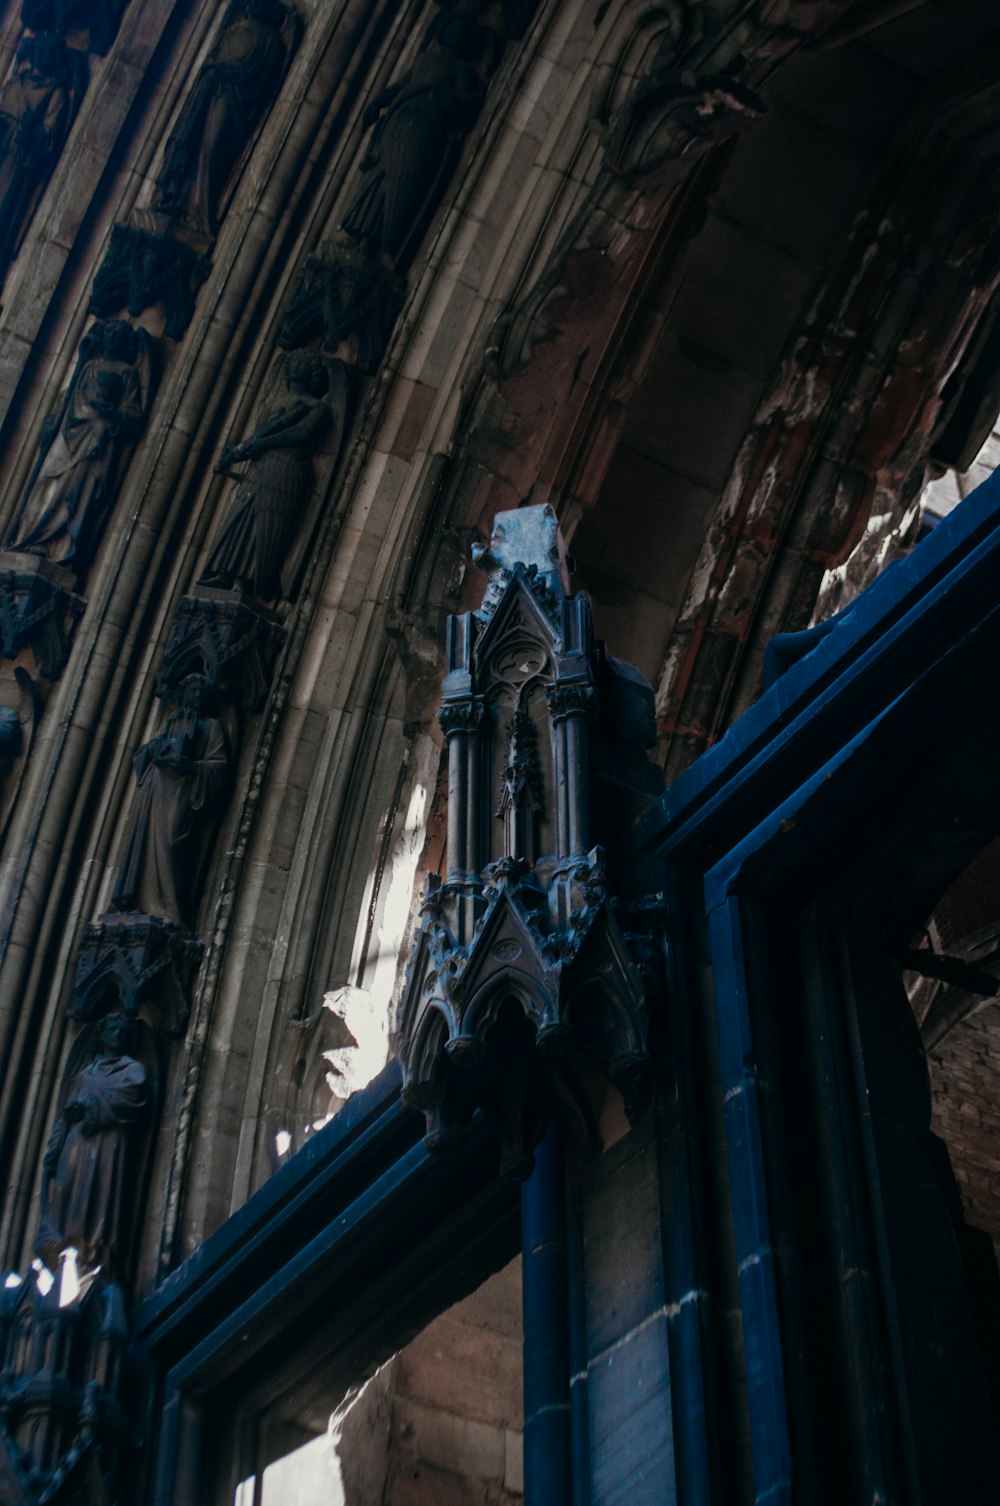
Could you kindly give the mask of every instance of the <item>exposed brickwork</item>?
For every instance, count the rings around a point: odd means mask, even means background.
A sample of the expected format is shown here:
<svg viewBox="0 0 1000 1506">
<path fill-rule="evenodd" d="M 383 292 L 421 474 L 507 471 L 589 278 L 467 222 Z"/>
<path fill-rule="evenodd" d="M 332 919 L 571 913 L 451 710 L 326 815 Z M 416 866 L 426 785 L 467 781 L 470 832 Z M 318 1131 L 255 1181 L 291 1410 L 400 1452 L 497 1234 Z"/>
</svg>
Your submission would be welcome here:
<svg viewBox="0 0 1000 1506">
<path fill-rule="evenodd" d="M 516 1261 L 422 1331 L 394 1360 L 390 1394 L 392 1414 L 389 1477 L 384 1499 L 387 1506 L 519 1506 L 522 1489 L 522 1361 L 520 1261 Z"/>
<path fill-rule="evenodd" d="M 947 1144 L 969 1223 L 991 1234 L 1000 1259 L 1000 1094 L 997 1090 L 1000 1071 L 1000 1007 L 991 1004 L 952 1030 L 929 1057 L 933 1099 L 933 1128 Z"/>
</svg>

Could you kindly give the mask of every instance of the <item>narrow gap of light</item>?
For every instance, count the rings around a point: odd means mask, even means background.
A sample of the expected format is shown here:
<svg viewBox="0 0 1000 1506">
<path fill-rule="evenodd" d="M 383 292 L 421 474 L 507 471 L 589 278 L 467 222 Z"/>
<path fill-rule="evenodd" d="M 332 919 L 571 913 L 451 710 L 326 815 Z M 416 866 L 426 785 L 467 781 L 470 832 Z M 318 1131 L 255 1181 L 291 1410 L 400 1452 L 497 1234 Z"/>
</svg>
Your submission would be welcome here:
<svg viewBox="0 0 1000 1506">
<path fill-rule="evenodd" d="M 60 1307 L 65 1307 L 75 1300 L 80 1295 L 81 1285 L 78 1266 L 77 1250 L 73 1247 L 68 1247 L 62 1254 L 60 1258 L 59 1283 L 59 1295 L 58 1302 Z"/>
<path fill-rule="evenodd" d="M 55 1279 L 52 1273 L 37 1257 L 32 1263 L 32 1269 L 35 1274 L 37 1287 L 40 1293 L 44 1297 L 51 1291 L 55 1283 Z"/>
</svg>

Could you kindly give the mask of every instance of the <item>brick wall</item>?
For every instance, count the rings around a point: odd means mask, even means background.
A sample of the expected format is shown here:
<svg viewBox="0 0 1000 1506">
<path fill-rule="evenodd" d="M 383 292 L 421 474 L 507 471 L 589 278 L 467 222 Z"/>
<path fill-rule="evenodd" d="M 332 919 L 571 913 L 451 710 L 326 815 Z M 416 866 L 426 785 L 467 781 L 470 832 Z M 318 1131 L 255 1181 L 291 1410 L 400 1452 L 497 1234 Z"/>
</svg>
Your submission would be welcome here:
<svg viewBox="0 0 1000 1506">
<path fill-rule="evenodd" d="M 518 1259 L 422 1331 L 393 1361 L 388 1393 L 391 1415 L 388 1476 L 384 1498 L 385 1506 L 520 1506 L 522 1491 L 522 1344 L 520 1263 Z"/>
<path fill-rule="evenodd" d="M 933 1129 L 947 1144 L 969 1223 L 991 1234 L 1000 1259 L 1000 1064 L 1000 1006 L 992 1003 L 953 1029 L 929 1056 L 933 1101 Z"/>
</svg>

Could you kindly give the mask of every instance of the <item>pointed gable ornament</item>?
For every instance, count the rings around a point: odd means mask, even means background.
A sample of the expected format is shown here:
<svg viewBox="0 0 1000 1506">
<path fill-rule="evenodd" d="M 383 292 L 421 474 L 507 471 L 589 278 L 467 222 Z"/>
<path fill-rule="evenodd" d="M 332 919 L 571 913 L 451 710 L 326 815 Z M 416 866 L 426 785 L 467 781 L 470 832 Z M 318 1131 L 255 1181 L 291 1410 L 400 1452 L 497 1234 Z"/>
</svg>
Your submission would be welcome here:
<svg viewBox="0 0 1000 1506">
<path fill-rule="evenodd" d="M 652 690 L 635 670 L 611 658 L 595 640 L 589 598 L 570 594 L 568 557 L 552 508 L 544 505 L 498 514 L 490 544 L 472 552 L 489 579 L 481 608 L 449 619 L 440 721 L 449 749 L 447 870 L 443 881 L 431 876 L 397 1019 L 396 1050 L 403 1067 L 403 1097 L 426 1115 L 428 1148 L 446 1147 L 481 1108 L 493 1120 L 501 1138 L 505 1175 L 530 1175 L 533 1148 L 556 1109 L 574 1120 L 582 1142 L 594 1144 L 601 1101 L 609 1079 L 620 1091 L 630 1117 L 641 1112 L 649 1087 L 648 1021 L 650 993 L 662 987 L 662 893 L 649 894 L 651 876 L 631 836 L 634 818 L 661 790 L 661 773 L 644 756 L 655 735 Z"/>
</svg>

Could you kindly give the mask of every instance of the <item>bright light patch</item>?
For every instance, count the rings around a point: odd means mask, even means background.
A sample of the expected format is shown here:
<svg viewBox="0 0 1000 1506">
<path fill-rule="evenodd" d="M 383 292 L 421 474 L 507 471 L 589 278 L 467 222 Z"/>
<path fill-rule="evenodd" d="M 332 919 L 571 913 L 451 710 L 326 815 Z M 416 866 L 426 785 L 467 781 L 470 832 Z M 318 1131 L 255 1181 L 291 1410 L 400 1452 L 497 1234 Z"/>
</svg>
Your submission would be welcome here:
<svg viewBox="0 0 1000 1506">
<path fill-rule="evenodd" d="M 73 1247 L 69 1247 L 62 1254 L 60 1258 L 59 1285 L 59 1306 L 64 1307 L 75 1301 L 80 1294 L 81 1284 L 79 1275 L 77 1250 Z"/>
<path fill-rule="evenodd" d="M 32 1269 L 35 1274 L 37 1288 L 43 1297 L 48 1295 L 55 1283 L 55 1276 L 36 1258 L 32 1263 Z"/>
</svg>

